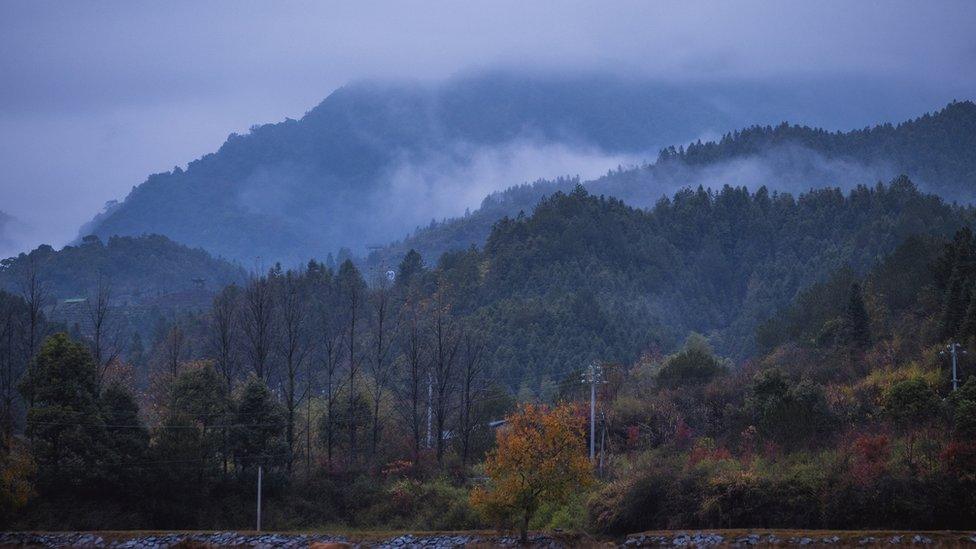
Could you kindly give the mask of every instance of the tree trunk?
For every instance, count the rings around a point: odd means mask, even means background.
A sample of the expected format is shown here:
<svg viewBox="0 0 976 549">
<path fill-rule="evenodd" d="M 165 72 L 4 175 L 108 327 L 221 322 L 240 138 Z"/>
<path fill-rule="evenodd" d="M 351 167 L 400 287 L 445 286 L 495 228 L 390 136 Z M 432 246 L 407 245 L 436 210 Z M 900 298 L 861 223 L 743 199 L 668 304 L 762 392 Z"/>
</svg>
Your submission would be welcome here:
<svg viewBox="0 0 976 549">
<path fill-rule="evenodd" d="M 286 441 L 288 449 L 288 454 L 287 471 L 290 477 L 293 467 L 295 413 L 296 404 L 295 393 L 295 381 L 294 376 L 290 374 L 288 382 L 287 409 Z"/>
</svg>

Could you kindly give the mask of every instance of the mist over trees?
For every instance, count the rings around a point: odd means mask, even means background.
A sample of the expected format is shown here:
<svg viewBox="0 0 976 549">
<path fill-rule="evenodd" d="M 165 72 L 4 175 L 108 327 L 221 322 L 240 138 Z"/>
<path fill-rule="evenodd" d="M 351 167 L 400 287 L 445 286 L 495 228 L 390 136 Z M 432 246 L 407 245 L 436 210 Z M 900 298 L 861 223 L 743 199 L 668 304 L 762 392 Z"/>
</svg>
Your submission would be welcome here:
<svg viewBox="0 0 976 549">
<path fill-rule="evenodd" d="M 906 174 L 924 191 L 937 194 L 950 201 L 971 202 L 976 169 L 971 151 L 975 148 L 973 126 L 976 121 L 976 105 L 968 101 L 951 103 L 940 111 L 894 125 L 886 124 L 846 132 L 817 129 L 783 123 L 776 126 L 755 126 L 726 134 L 718 141 L 696 141 L 684 146 L 662 148 L 655 163 L 634 167 L 619 167 L 596 179 L 584 181 L 579 178 L 563 177 L 514 186 L 492 193 L 483 200 L 479 208 L 461 217 L 430 223 L 403 240 L 371 254 L 367 261 L 389 260 L 413 249 L 436 256 L 448 251 L 483 245 L 495 222 L 505 216 L 514 217 L 521 212 L 530 213 L 541 198 L 559 191 L 568 192 L 581 183 L 593 194 L 617 197 L 632 206 L 651 207 L 660 199 L 686 188 L 704 187 L 718 189 L 726 185 L 800 194 L 823 187 L 838 187 L 847 192 L 858 185 L 870 185 Z"/>
<path fill-rule="evenodd" d="M 256 256 L 292 266 L 346 247 L 355 250 L 391 242 L 434 220 L 457 216 L 491 192 L 539 177 L 595 175 L 619 164 L 632 165 L 655 159 L 660 148 L 762 121 L 772 124 L 790 119 L 846 129 L 857 118 L 846 106 L 861 103 L 869 83 L 806 83 L 825 97 L 815 106 L 797 108 L 796 87 L 751 85 L 712 86 L 641 81 L 600 75 L 534 75 L 502 72 L 462 76 L 436 85 L 372 82 L 352 84 L 336 91 L 299 120 L 256 126 L 246 135 L 231 135 L 218 151 L 168 172 L 155 174 L 83 228 L 80 235 L 95 234 L 105 239 L 113 235 L 164 234 L 175 240 L 249 265 Z M 644 206 L 685 185 L 764 184 L 774 189 L 775 176 L 760 181 L 714 177 L 700 182 L 677 173 L 627 188 L 591 189 Z M 837 166 L 823 173 L 790 176 L 797 182 L 779 190 L 806 191 L 812 182 L 857 171 L 868 177 L 847 177 L 827 184 L 868 184 L 906 173 L 912 177 L 923 176 L 901 166 L 878 170 L 873 166 Z M 877 94 L 857 112 L 873 112 L 880 108 Z M 531 210 L 539 193 L 508 214 Z M 524 167 L 524 176 L 506 169 L 512 162 Z M 445 250 L 423 248 L 424 255 L 435 256 Z M 494 217 L 482 225 L 480 243 Z M 901 110 L 891 107 L 881 119 Z M 565 161 L 551 165 L 553 155 Z"/>
</svg>

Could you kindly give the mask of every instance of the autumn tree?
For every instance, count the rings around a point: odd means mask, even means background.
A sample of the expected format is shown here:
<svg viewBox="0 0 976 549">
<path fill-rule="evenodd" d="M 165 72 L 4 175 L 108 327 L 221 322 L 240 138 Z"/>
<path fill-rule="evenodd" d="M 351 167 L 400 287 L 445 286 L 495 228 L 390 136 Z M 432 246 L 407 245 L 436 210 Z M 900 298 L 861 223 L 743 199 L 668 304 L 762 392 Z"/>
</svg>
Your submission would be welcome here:
<svg viewBox="0 0 976 549">
<path fill-rule="evenodd" d="M 8 449 L 0 454 L 0 520 L 10 516 L 13 512 L 25 507 L 30 499 L 36 495 L 34 489 L 33 480 L 38 469 L 26 441 L 14 440 Z"/>
<path fill-rule="evenodd" d="M 561 405 L 554 408 L 526 404 L 507 417 L 505 426 L 497 433 L 497 447 L 487 454 L 485 469 L 490 480 L 488 486 L 475 488 L 471 496 L 472 503 L 488 519 L 500 525 L 518 523 L 522 541 L 527 541 L 528 523 L 543 503 L 562 505 L 577 490 L 590 484 L 593 480 L 591 463 L 587 460 L 582 420 L 570 405 Z"/>
</svg>

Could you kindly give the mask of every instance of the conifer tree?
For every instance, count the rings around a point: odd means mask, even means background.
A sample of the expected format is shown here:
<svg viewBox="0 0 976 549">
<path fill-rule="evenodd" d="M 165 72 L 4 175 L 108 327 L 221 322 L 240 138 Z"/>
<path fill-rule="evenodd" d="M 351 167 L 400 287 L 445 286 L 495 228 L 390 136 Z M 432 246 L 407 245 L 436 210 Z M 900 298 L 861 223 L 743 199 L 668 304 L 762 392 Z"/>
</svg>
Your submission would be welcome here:
<svg viewBox="0 0 976 549">
<path fill-rule="evenodd" d="M 24 380 L 21 389 L 31 388 L 33 402 L 27 413 L 27 433 L 33 442 L 33 451 L 38 467 L 38 483 L 41 490 L 58 491 L 89 488 L 98 477 L 107 434 L 99 404 L 96 367 L 88 350 L 84 345 L 71 341 L 65 333 L 59 333 L 47 339 L 40 350 L 29 380 Z"/>
<path fill-rule="evenodd" d="M 854 282 L 851 286 L 846 313 L 847 344 L 854 348 L 860 350 L 866 349 L 870 344 L 871 339 L 870 330 L 870 319 L 866 309 L 860 285 Z"/>
</svg>

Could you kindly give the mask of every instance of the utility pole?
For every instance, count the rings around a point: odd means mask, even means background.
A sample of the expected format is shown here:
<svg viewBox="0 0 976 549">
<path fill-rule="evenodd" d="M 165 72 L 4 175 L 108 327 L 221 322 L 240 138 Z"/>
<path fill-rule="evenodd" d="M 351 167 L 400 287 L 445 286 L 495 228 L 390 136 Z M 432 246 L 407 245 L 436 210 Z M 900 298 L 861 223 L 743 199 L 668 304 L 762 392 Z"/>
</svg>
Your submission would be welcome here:
<svg viewBox="0 0 976 549">
<path fill-rule="evenodd" d="M 946 349 L 949 353 L 951 357 L 952 369 L 952 390 L 955 391 L 958 389 L 958 384 L 957 353 L 960 352 L 965 355 L 966 352 L 959 343 L 953 342 L 946 346 Z M 940 351 L 940 355 L 945 356 L 946 351 Z"/>
<path fill-rule="evenodd" d="M 605 412 L 601 412 L 601 421 L 602 425 L 601 434 L 601 447 L 598 470 L 598 474 L 602 477 L 604 468 L 605 452 L 605 444 L 607 424 Z"/>
<path fill-rule="evenodd" d="M 257 512 L 256 531 L 261 532 L 261 508 L 262 488 L 262 484 L 263 468 L 260 464 L 258 469 L 257 488 Z"/>
<path fill-rule="evenodd" d="M 306 391 L 306 477 L 310 477 L 311 440 L 311 433 L 312 429 L 311 418 L 311 401 L 312 397 L 311 382 L 311 374 L 310 371 Z M 312 368 L 309 365 L 309 370 Z"/>
<path fill-rule="evenodd" d="M 426 421 L 427 425 L 426 440 L 426 447 L 429 449 L 432 445 L 432 399 L 433 395 L 432 390 L 432 377 L 430 372 L 428 372 L 427 377 L 428 381 L 427 388 L 427 416 Z"/>
<path fill-rule="evenodd" d="M 588 367 L 581 377 L 581 383 L 590 385 L 590 447 L 589 458 L 592 463 L 595 457 L 595 416 L 596 394 L 596 384 L 604 382 L 602 378 L 602 366 L 594 361 Z"/>
</svg>

